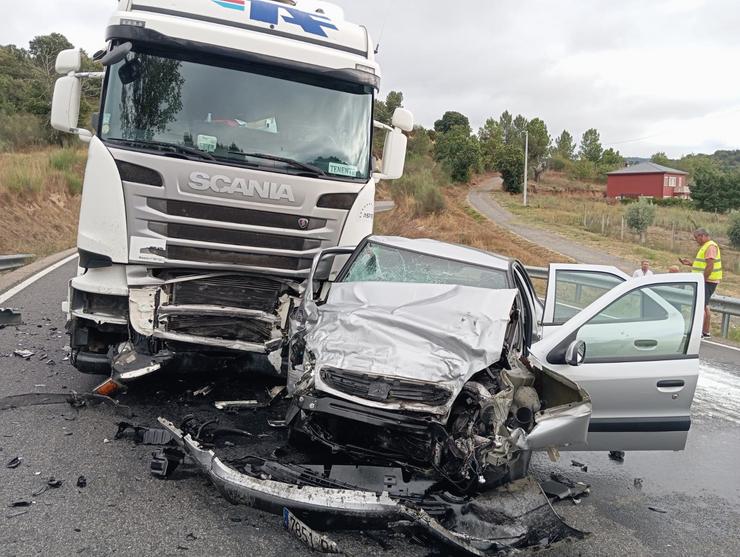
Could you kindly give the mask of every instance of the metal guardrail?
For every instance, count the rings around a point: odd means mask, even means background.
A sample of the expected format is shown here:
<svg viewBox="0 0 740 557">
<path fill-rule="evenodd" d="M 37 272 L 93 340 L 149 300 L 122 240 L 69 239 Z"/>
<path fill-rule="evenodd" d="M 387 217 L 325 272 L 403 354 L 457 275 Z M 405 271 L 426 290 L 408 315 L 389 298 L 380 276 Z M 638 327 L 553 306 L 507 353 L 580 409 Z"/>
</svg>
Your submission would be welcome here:
<svg viewBox="0 0 740 557">
<path fill-rule="evenodd" d="M 0 271 L 4 271 L 14 269 L 23 266 L 29 258 L 35 257 L 31 254 L 19 254 L 17 255 L 0 255 Z"/>
<path fill-rule="evenodd" d="M 722 315 L 721 328 L 721 335 L 724 339 L 728 337 L 732 317 L 740 317 L 740 299 L 727 296 L 722 296 L 716 295 L 711 298 L 709 306 L 711 311 Z M 527 266 L 525 267 L 531 279 L 547 280 L 548 276 L 548 268 Z"/>
</svg>

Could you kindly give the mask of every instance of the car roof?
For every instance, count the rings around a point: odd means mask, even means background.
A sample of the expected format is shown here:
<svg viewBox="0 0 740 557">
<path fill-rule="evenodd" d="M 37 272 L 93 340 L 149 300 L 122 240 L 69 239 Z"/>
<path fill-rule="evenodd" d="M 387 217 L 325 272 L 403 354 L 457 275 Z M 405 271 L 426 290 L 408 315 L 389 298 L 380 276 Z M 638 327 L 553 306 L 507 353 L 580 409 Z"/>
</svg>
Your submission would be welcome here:
<svg viewBox="0 0 740 557">
<path fill-rule="evenodd" d="M 414 239 L 396 236 L 388 236 L 372 235 L 367 238 L 368 241 L 397 248 L 443 258 L 455 260 L 480 266 L 503 270 L 508 270 L 511 259 L 506 257 L 490 253 L 476 248 L 425 238 L 418 238 Z"/>
</svg>

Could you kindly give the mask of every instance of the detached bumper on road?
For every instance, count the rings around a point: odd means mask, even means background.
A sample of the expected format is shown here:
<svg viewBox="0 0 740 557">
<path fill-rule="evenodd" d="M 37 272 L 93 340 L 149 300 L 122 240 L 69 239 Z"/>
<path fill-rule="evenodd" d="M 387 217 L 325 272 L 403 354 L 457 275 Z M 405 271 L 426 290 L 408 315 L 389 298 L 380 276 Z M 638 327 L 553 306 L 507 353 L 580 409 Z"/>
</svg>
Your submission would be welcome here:
<svg viewBox="0 0 740 557">
<path fill-rule="evenodd" d="M 537 482 L 530 477 L 512 483 L 496 491 L 484 494 L 470 503 L 473 510 L 463 510 L 465 503 L 449 503 L 449 514 L 460 516 L 465 513 L 476 533 L 487 532 L 488 537 L 452 531 L 422 509 L 391 498 L 386 491 L 380 492 L 298 485 L 267 479 L 263 479 L 238 472 L 220 460 L 213 451 L 202 448 L 197 441 L 164 418 L 159 418 L 160 424 L 171 433 L 186 454 L 214 484 L 227 500 L 279 514 L 286 508 L 305 520 L 320 516 L 322 520 L 314 522 L 339 528 L 361 529 L 374 526 L 384 528 L 395 522 L 414 527 L 455 554 L 480 556 L 496 554 L 539 543 L 553 543 L 570 537 L 581 539 L 585 534 L 566 525 L 553 510 Z M 495 523 L 486 521 L 489 516 L 498 517 Z M 497 507 L 496 512 L 485 511 Z M 509 509 L 502 516 L 502 508 Z M 453 520 L 458 525 L 465 521 Z M 484 511 L 477 512 L 476 507 Z"/>
</svg>

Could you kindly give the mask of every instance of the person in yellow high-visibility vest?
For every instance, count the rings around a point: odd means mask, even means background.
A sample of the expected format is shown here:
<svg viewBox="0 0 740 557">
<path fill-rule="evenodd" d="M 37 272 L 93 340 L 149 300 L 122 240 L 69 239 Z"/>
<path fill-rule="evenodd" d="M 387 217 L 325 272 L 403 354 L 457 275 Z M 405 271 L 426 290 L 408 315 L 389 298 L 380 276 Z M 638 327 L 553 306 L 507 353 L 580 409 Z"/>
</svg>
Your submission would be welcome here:
<svg viewBox="0 0 740 557">
<path fill-rule="evenodd" d="M 709 307 L 709 302 L 717 287 L 723 277 L 722 269 L 720 248 L 716 242 L 712 240 L 708 232 L 703 228 L 698 228 L 693 235 L 695 240 L 700 247 L 693 261 L 686 258 L 680 258 L 680 262 L 685 265 L 691 266 L 693 272 L 702 273 L 704 277 L 705 289 L 705 303 L 703 329 L 702 336 L 706 338 L 710 337 L 710 321 L 711 317 Z"/>
</svg>

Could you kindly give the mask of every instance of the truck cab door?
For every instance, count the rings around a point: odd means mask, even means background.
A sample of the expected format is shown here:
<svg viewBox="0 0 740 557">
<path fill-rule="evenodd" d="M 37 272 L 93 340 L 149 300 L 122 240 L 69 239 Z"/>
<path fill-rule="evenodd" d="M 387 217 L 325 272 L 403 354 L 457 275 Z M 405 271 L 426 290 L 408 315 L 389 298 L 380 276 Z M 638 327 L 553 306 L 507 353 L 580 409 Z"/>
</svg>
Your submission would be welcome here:
<svg viewBox="0 0 740 557">
<path fill-rule="evenodd" d="M 542 340 L 532 346 L 530 360 L 534 365 L 557 373 L 576 383 L 588 393 L 592 401 L 592 413 L 586 446 L 568 446 L 569 450 L 680 450 L 684 448 L 690 424 L 690 409 L 699 372 L 699 349 L 703 316 L 704 296 L 702 277 L 689 273 L 659 275 L 623 282 L 577 313 Z M 585 343 L 585 353 L 582 358 L 571 358 L 578 341 Z"/>
<path fill-rule="evenodd" d="M 579 312 L 616 286 L 629 279 L 628 275 L 615 267 L 598 265 L 553 263 L 549 265 L 547 285 L 542 323 L 542 336 L 546 337 Z"/>
</svg>

